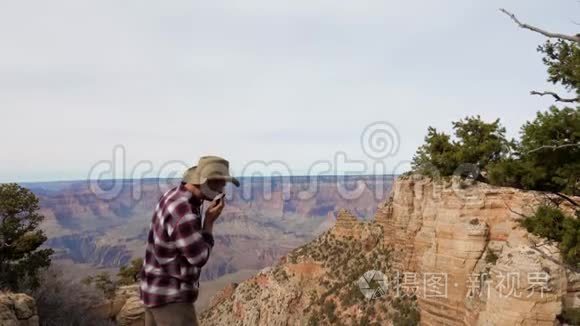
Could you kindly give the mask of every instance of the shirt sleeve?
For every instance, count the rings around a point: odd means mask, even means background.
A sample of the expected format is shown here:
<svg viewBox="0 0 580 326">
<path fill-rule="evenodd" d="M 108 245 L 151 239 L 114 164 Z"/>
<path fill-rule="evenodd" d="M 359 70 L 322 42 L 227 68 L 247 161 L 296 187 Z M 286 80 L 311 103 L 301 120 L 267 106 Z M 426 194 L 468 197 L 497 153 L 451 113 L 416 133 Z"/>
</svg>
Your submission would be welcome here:
<svg viewBox="0 0 580 326">
<path fill-rule="evenodd" d="M 209 257 L 214 244 L 214 239 L 212 234 L 201 230 L 201 218 L 192 212 L 191 207 L 188 203 L 182 203 L 176 207 L 172 213 L 177 220 L 176 224 L 173 231 L 174 241 L 176 248 L 181 255 L 185 257 L 190 264 L 194 266 L 201 267 L 205 265 Z"/>
</svg>

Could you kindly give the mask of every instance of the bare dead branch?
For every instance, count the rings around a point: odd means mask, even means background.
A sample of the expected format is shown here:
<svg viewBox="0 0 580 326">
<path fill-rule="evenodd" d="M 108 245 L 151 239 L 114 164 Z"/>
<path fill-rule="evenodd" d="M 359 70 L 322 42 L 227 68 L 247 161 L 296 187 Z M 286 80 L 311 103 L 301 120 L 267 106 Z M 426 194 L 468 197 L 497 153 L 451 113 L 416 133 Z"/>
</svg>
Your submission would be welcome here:
<svg viewBox="0 0 580 326">
<path fill-rule="evenodd" d="M 580 147 L 580 143 L 569 143 L 571 144 L 553 145 L 544 145 L 525 152 L 523 153 L 526 154 L 532 153 L 543 149 L 550 149 L 554 151 L 558 149 L 570 147 Z"/>
<path fill-rule="evenodd" d="M 537 95 L 541 96 L 550 95 L 554 97 L 557 103 L 558 102 L 562 102 L 569 103 L 580 102 L 580 97 L 572 98 L 564 98 L 560 97 L 557 93 L 548 91 L 541 92 L 535 91 L 531 91 L 530 94 L 533 95 Z"/>
<path fill-rule="evenodd" d="M 525 219 L 530 217 L 520 212 L 518 212 L 511 208 L 512 207 L 507 203 L 505 199 L 503 199 L 504 204 L 507 209 L 511 212 Z"/>
<path fill-rule="evenodd" d="M 546 201 L 550 201 L 553 205 L 559 208 L 561 203 L 563 200 L 563 199 L 558 197 L 558 198 L 553 197 L 546 193 L 545 195 L 544 193 L 544 197 Z"/>
<path fill-rule="evenodd" d="M 568 35 L 559 33 L 555 33 L 549 32 L 534 26 L 524 23 L 520 22 L 513 13 L 511 13 L 501 7 L 499 10 L 511 18 L 519 27 L 530 30 L 545 36 L 549 38 L 556 38 L 570 41 L 580 43 L 580 34 L 572 35 Z"/>
<path fill-rule="evenodd" d="M 563 194 L 558 192 L 554 192 L 554 194 L 565 200 L 570 203 L 577 208 L 580 207 L 580 204 L 579 204 L 575 201 L 569 197 Z"/>
<path fill-rule="evenodd" d="M 576 272 L 580 272 L 580 268 L 567 264 L 550 256 L 546 254 L 541 250 L 539 248 L 536 244 L 533 243 L 529 246 L 538 253 L 544 258 L 549 260 L 558 265 L 570 271 Z"/>
</svg>

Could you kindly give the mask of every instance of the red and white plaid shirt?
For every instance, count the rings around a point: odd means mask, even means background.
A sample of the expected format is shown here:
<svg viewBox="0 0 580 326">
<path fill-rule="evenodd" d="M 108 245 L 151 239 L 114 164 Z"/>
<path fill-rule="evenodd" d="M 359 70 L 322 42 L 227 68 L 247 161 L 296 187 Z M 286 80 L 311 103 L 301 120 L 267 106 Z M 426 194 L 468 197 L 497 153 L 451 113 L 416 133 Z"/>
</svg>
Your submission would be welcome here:
<svg viewBox="0 0 580 326">
<path fill-rule="evenodd" d="M 174 302 L 194 302 L 198 295 L 200 269 L 207 261 L 214 243 L 212 234 L 202 231 L 200 208 L 192 203 L 192 195 L 183 184 L 166 192 L 160 199 L 155 211 L 151 222 L 144 262 L 141 272 L 140 295 L 144 305 L 148 307 L 153 307 Z"/>
</svg>

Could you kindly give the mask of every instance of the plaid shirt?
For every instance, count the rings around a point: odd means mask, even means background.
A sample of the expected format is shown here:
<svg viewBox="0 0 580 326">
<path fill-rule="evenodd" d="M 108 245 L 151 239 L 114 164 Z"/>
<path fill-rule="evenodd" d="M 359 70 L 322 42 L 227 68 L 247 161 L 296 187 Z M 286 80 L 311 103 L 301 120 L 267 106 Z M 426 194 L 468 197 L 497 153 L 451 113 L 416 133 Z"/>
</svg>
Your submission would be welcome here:
<svg viewBox="0 0 580 326">
<path fill-rule="evenodd" d="M 200 208 L 192 203 L 192 195 L 183 184 L 168 191 L 161 197 L 153 215 L 148 236 L 144 264 L 141 271 L 140 292 L 141 299 L 146 307 L 153 307 L 174 302 L 194 302 L 198 295 L 199 279 L 201 267 L 207 262 L 214 243 L 213 235 L 201 230 L 201 219 Z"/>
</svg>

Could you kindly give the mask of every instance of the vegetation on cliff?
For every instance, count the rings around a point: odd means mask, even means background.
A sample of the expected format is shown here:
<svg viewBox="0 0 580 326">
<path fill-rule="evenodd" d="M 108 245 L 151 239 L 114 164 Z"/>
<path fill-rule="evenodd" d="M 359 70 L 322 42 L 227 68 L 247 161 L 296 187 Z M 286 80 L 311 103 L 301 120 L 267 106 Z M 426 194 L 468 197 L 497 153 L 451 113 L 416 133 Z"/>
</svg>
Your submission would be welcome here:
<svg viewBox="0 0 580 326">
<path fill-rule="evenodd" d="M 435 177 L 442 177 L 456 175 L 468 177 L 496 185 L 535 190 L 547 191 L 564 195 L 580 196 L 580 107 L 575 109 L 567 108 L 560 109 L 553 107 L 545 112 L 539 112 L 534 120 L 522 126 L 520 140 L 508 140 L 505 136 L 505 129 L 501 125 L 499 119 L 490 123 L 485 122 L 478 116 L 453 122 L 454 137 L 430 127 L 424 143 L 416 152 L 412 164 L 414 172 Z"/>
<path fill-rule="evenodd" d="M 549 39 L 536 50 L 543 55 L 543 62 L 547 69 L 548 82 L 563 87 L 574 96 L 567 97 L 550 91 L 531 91 L 531 95 L 550 96 L 562 106 L 553 105 L 543 112 L 538 112 L 533 120 L 527 122 L 521 127 L 518 139 L 508 139 L 499 119 L 491 122 L 484 121 L 478 116 L 469 117 L 452 123 L 453 135 L 429 127 L 424 144 L 418 148 L 412 162 L 413 172 L 437 178 L 455 175 L 474 179 L 494 185 L 541 191 L 542 205 L 534 208 L 530 216 L 522 215 L 521 225 L 531 233 L 557 243 L 563 263 L 568 270 L 580 270 L 580 200 L 580 191 L 580 35 L 567 35 L 559 33 L 552 33 L 519 21 L 514 14 L 502 9 L 519 27 L 541 34 Z M 576 325 L 580 322 L 580 309 L 565 306 L 560 316 L 561 321 Z M 495 263 L 499 257 L 490 251 L 486 256 L 487 263 Z"/>
<path fill-rule="evenodd" d="M 544 55 L 543 62 L 547 68 L 549 82 L 560 85 L 569 91 L 575 93 L 578 97 L 566 99 L 552 92 L 541 92 L 531 91 L 533 95 L 552 95 L 558 102 L 575 105 L 575 108 L 569 107 L 560 108 L 553 106 L 544 112 L 538 112 L 534 120 L 526 122 L 521 128 L 519 139 L 507 139 L 499 119 L 489 123 L 482 120 L 479 116 L 466 118 L 453 123 L 454 137 L 430 127 L 424 143 L 417 151 L 412 161 L 413 171 L 434 177 L 442 177 L 454 175 L 471 178 L 495 185 L 542 191 L 554 194 L 559 198 L 546 197 L 546 205 L 538 208 L 533 216 L 525 217 L 522 223 L 528 231 L 559 243 L 563 259 L 568 264 L 574 267 L 580 267 L 580 222 L 572 217 L 566 217 L 558 207 L 563 200 L 575 206 L 575 215 L 580 216 L 580 205 L 574 197 L 580 195 L 580 105 L 580 50 L 578 37 L 559 34 L 556 42 L 548 40 L 536 50 Z M 529 29 L 551 38 L 552 34 L 521 24 L 513 14 L 502 10 L 521 27 Z"/>
<path fill-rule="evenodd" d="M 47 238 L 39 226 L 44 218 L 39 212 L 39 200 L 31 191 L 16 184 L 0 184 L 0 290 L 7 289 L 17 292 L 35 289 L 39 286 L 39 272 L 50 265 L 50 260 L 53 250 L 40 248 Z"/>
<path fill-rule="evenodd" d="M 575 268 L 580 268 L 580 219 L 568 216 L 560 209 L 554 206 L 542 205 L 535 211 L 534 215 L 524 218 L 521 222 L 528 232 L 532 233 L 550 240 L 558 242 L 564 262 Z"/>
<path fill-rule="evenodd" d="M 512 155 L 496 162 L 489 167 L 489 179 L 492 184 L 527 189 L 539 190 L 575 196 L 580 195 L 580 107 L 575 109 L 569 108 L 560 109 L 553 107 L 545 112 L 538 112 L 536 118 L 522 126 L 521 133 L 521 139 L 514 146 Z"/>
<path fill-rule="evenodd" d="M 52 249 L 42 247 L 47 238 L 40 225 L 44 218 L 39 212 L 39 199 L 29 190 L 17 184 L 0 184 L 0 291 L 6 290 L 30 294 L 35 300 L 38 313 L 39 324 L 44 326 L 63 325 L 111 325 L 110 321 L 100 318 L 92 310 L 93 305 L 103 300 L 103 295 L 82 284 L 71 282 L 62 278 L 62 271 L 57 267 L 51 265 Z M 131 277 L 131 268 L 122 271 L 123 276 Z"/>
<path fill-rule="evenodd" d="M 452 123 L 454 131 L 454 138 L 444 132 L 440 132 L 430 126 L 424 143 L 417 151 L 412 163 L 414 172 L 435 177 L 440 176 L 450 176 L 455 174 L 464 175 L 479 179 L 484 178 L 480 171 L 486 171 L 490 164 L 498 162 L 507 156 L 510 144 L 505 137 L 505 129 L 500 123 L 499 119 L 490 123 L 482 121 L 480 117 L 476 116 L 463 119 Z"/>
<path fill-rule="evenodd" d="M 202 314 L 201 321 L 208 325 L 234 324 L 261 325 L 281 323 L 313 325 L 382 325 L 391 321 L 398 325 L 418 325 L 419 315 L 415 297 L 411 295 L 398 297 L 392 287 L 376 296 L 368 298 L 363 295 L 357 281 L 368 271 L 380 271 L 392 282 L 395 274 L 391 270 L 391 252 L 385 245 L 383 230 L 381 225 L 375 222 L 367 223 L 350 220 L 342 223 L 337 222 L 337 226 L 321 235 L 316 239 L 292 251 L 277 265 L 238 285 L 230 296 L 221 300 Z M 370 289 L 378 290 L 378 285 L 370 281 Z"/>
<path fill-rule="evenodd" d="M 140 272 L 143 264 L 143 258 L 134 258 L 128 265 L 120 267 L 115 279 L 107 272 L 101 272 L 95 275 L 85 277 L 81 282 L 85 285 L 92 286 L 103 294 L 105 298 L 112 299 L 115 295 L 116 290 L 121 286 L 135 284 L 139 279 Z"/>
<path fill-rule="evenodd" d="M 313 325 L 324 324 L 340 324 L 339 319 L 343 322 L 350 321 L 346 324 L 368 325 L 379 321 L 376 319 L 391 319 L 397 310 L 391 308 L 391 314 L 381 313 L 381 310 L 392 303 L 386 296 L 370 300 L 364 297 L 356 282 L 364 273 L 370 270 L 377 270 L 389 275 L 390 269 L 390 253 L 387 248 L 382 246 L 382 241 L 378 237 L 366 243 L 358 240 L 354 236 L 340 237 L 329 231 L 314 241 L 299 248 L 288 255 L 288 260 L 297 262 L 318 261 L 327 272 L 322 280 L 320 289 L 311 293 L 312 301 L 305 311 L 310 315 L 309 324 Z M 362 314 L 345 317 L 342 313 L 355 306 Z"/>
<path fill-rule="evenodd" d="M 143 258 L 139 257 L 134 259 L 126 266 L 121 266 L 117 275 L 118 279 L 118 285 L 128 285 L 136 283 L 139 279 L 140 272 L 143 265 Z"/>
</svg>

